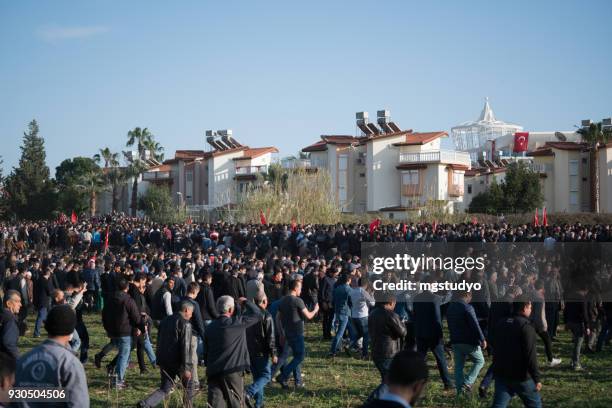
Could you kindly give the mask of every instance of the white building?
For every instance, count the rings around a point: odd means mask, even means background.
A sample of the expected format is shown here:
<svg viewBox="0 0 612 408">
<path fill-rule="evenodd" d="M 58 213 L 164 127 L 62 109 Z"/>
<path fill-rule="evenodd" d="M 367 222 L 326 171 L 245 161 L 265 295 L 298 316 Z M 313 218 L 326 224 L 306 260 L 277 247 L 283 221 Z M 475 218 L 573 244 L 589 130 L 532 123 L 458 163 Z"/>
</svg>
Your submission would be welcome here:
<svg viewBox="0 0 612 408">
<path fill-rule="evenodd" d="M 208 131 L 209 136 L 206 141 L 214 148 L 210 151 L 198 150 L 176 150 L 174 158 L 165 161 L 159 166 L 151 168 L 142 176 L 146 182 L 169 185 L 176 204 L 184 205 L 188 207 L 201 206 L 213 208 L 239 203 L 241 193 L 246 192 L 249 185 L 257 180 L 257 176 L 266 174 L 278 151 L 277 147 L 268 147 L 252 148 L 242 145 L 232 138 L 230 130 L 216 132 Z"/>
<path fill-rule="evenodd" d="M 367 112 L 357 112 L 357 125 L 361 132 L 360 136 L 340 135 L 323 135 L 319 141 L 306 147 L 301 151 L 310 155 L 309 167 L 323 168 L 329 171 L 336 199 L 343 211 L 356 213 L 371 212 L 383 212 L 391 217 L 404 218 L 409 211 L 421 211 L 428 202 L 435 202 L 444 206 L 448 212 L 454 212 L 463 198 L 463 175 L 470 165 L 470 156 L 466 153 L 442 149 L 441 139 L 448 136 L 445 131 L 429 132 L 415 132 L 411 130 L 401 130 L 394 122 L 390 121 L 389 111 L 378 111 L 377 124 L 369 123 Z"/>
</svg>

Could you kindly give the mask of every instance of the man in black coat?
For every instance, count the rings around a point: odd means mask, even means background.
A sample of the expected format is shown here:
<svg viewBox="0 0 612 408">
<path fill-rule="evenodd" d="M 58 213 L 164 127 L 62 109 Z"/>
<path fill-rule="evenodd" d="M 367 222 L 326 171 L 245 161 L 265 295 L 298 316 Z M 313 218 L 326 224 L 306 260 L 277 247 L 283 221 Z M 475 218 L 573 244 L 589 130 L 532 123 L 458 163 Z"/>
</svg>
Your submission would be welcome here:
<svg viewBox="0 0 612 408">
<path fill-rule="evenodd" d="M 157 345 L 157 361 L 159 365 L 161 374 L 161 382 L 160 387 L 145 399 L 139 402 L 138 406 L 143 408 L 154 407 L 161 403 L 174 388 L 175 377 L 180 377 L 185 391 L 183 398 L 183 405 L 187 408 L 192 407 L 193 388 L 192 381 L 192 372 L 194 368 L 192 364 L 192 328 L 190 322 L 195 306 L 190 302 L 184 301 L 180 303 L 178 313 L 164 318 L 160 324 Z"/>
<path fill-rule="evenodd" d="M 212 274 L 207 271 L 202 274 L 202 281 L 200 285 L 200 290 L 196 299 L 198 303 L 200 308 L 200 312 L 202 316 L 205 326 L 209 324 L 213 320 L 219 317 L 216 307 L 212 287 L 211 289 L 212 278 Z"/>
<path fill-rule="evenodd" d="M 102 315 L 102 321 L 107 334 L 111 341 L 110 344 L 119 350 L 117 358 L 117 380 L 116 384 L 117 388 L 122 389 L 126 387 L 124 381 L 131 350 L 132 335 L 139 336 L 145 330 L 144 325 L 144 319 L 134 301 L 128 294 L 129 284 L 127 280 L 122 277 L 117 280 L 117 290 L 113 296 L 105 306 Z"/>
<path fill-rule="evenodd" d="M 406 336 L 407 331 L 399 316 L 394 311 L 396 303 L 395 299 L 391 299 L 386 302 L 378 302 L 368 317 L 368 330 L 370 335 L 371 345 L 371 355 L 375 365 L 381 376 L 381 383 L 375 391 L 370 395 L 369 400 L 379 397 L 387 391 L 386 376 L 394 356 L 400 350 L 401 340 Z"/>
<path fill-rule="evenodd" d="M 542 386 L 537 358 L 536 341 L 536 332 L 529 319 L 532 309 L 531 301 L 525 296 L 520 296 L 513 301 L 513 316 L 504 320 L 498 324 L 492 338 L 493 346 L 493 368 L 495 380 L 495 391 L 493 407 L 506 407 L 514 395 L 518 395 L 526 407 L 538 408 L 542 406 L 541 399 L 539 392 Z"/>
<path fill-rule="evenodd" d="M 390 365 L 387 378 L 388 390 L 378 398 L 365 404 L 362 408 L 411 408 L 415 406 L 418 400 L 424 391 L 428 380 L 428 367 L 421 353 L 415 352 L 408 350 L 403 350 L 395 355 Z"/>
<path fill-rule="evenodd" d="M 40 337 L 40 330 L 43 323 L 46 319 L 50 307 L 51 299 L 51 295 L 54 289 L 52 282 L 50 269 L 47 266 L 42 272 L 40 276 L 36 280 L 34 286 L 34 304 L 37 309 L 37 316 L 33 334 L 35 338 Z"/>
<path fill-rule="evenodd" d="M 275 344 L 275 335 L 273 321 L 271 314 L 266 310 L 268 303 L 266 295 L 260 291 L 254 298 L 254 302 L 260 310 L 261 316 L 259 323 L 248 328 L 247 331 L 247 347 L 249 352 L 251 369 L 251 373 L 253 377 L 253 383 L 246 388 L 246 395 L 248 399 L 254 398 L 255 407 L 259 408 L 263 407 L 264 397 L 264 388 L 270 382 L 272 373 L 272 364 L 277 364 L 277 352 Z"/>
<path fill-rule="evenodd" d="M 427 290 L 413 297 L 413 310 L 417 349 L 425 358 L 429 350 L 433 353 L 436 361 L 440 376 L 443 382 L 445 389 L 454 389 L 454 384 L 449 373 L 444 349 L 442 320 L 440 308 L 441 298 Z M 433 279 L 426 282 L 432 283 Z"/>
<path fill-rule="evenodd" d="M 17 346 L 19 335 L 19 331 L 17 317 L 22 306 L 20 293 L 14 290 L 10 290 L 5 293 L 3 303 L 3 308 L 0 314 L 0 352 L 6 353 L 16 360 L 19 356 L 19 351 Z"/>
<path fill-rule="evenodd" d="M 588 319 L 588 308 L 586 296 L 587 292 L 587 288 L 580 288 L 574 292 L 568 295 L 564 311 L 564 317 L 566 328 L 572 332 L 573 348 L 571 365 L 574 370 L 579 371 L 583 369 L 580 363 L 580 358 L 581 350 L 584 339 L 590 335 L 590 331 Z"/>
<path fill-rule="evenodd" d="M 241 315 L 240 310 L 234 310 L 239 308 L 232 297 L 227 295 L 220 297 L 217 301 L 217 309 L 221 315 L 207 327 L 204 336 L 204 357 L 207 367 L 208 393 L 208 404 L 213 407 L 223 406 L 236 407 L 242 407 L 244 403 L 244 372 L 250 368 L 249 354 L 247 346 L 246 333 L 247 328 L 256 324 L 260 321 L 260 314 L 258 308 L 252 302 L 246 301 L 245 304 L 251 313 Z"/>
</svg>

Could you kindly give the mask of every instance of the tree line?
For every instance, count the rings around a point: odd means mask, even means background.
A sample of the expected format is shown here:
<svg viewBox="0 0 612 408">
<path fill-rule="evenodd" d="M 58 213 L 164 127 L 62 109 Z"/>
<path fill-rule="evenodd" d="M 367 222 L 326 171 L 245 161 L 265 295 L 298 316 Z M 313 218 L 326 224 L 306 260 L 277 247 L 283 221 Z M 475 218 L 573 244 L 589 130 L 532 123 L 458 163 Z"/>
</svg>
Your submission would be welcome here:
<svg viewBox="0 0 612 408">
<path fill-rule="evenodd" d="M 108 147 L 100 148 L 99 152 L 89 157 L 77 157 L 66 159 L 56 167 L 55 178 L 51 177 L 49 168 L 46 163 L 46 155 L 44 139 L 40 134 L 40 128 L 36 120 L 32 120 L 23 136 L 19 163 L 8 175 L 3 176 L 0 166 L 0 217 L 7 219 L 30 220 L 52 219 L 60 213 L 95 214 L 98 194 L 110 190 L 112 198 L 112 211 L 118 211 L 121 187 L 128 181 L 132 180 L 130 207 L 131 214 L 135 215 L 138 208 L 138 188 L 139 176 L 145 172 L 151 163 L 164 161 L 164 149 L 155 139 L 149 129 L 137 127 L 127 133 L 126 148 L 134 150 L 134 154 L 129 151 L 114 152 Z"/>
</svg>

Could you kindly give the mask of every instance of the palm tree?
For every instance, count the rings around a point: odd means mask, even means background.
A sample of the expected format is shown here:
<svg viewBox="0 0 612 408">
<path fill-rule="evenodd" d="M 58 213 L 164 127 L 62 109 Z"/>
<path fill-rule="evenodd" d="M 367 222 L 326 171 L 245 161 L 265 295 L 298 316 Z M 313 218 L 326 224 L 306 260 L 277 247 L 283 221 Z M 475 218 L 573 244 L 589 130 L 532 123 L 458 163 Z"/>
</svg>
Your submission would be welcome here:
<svg viewBox="0 0 612 408">
<path fill-rule="evenodd" d="M 77 186 L 79 189 L 87 193 L 89 197 L 89 203 L 90 215 L 94 216 L 96 212 L 96 202 L 97 194 L 103 191 L 107 188 L 107 184 L 103 174 L 100 168 L 96 167 L 88 171 L 80 177 Z"/>
<path fill-rule="evenodd" d="M 146 162 L 148 152 L 152 158 L 156 159 L 159 157 L 163 158 L 163 149 L 159 144 L 155 142 L 152 133 L 146 128 L 137 127 L 127 133 L 128 140 L 126 144 L 127 147 L 136 146 L 137 153 L 137 157 L 129 156 L 124 152 L 129 163 L 128 170 L 129 175 L 133 178 L 131 201 L 130 205 L 132 216 L 136 216 L 137 208 L 138 178 L 146 171 L 147 167 Z"/>
<path fill-rule="evenodd" d="M 104 161 L 104 168 L 106 169 L 110 167 L 115 167 L 119 165 L 118 159 L 120 154 L 112 152 L 108 147 L 102 148 L 104 149 L 99 149 L 99 153 L 95 154 L 93 158 L 99 165 L 101 161 Z"/>
<path fill-rule="evenodd" d="M 104 174 L 107 184 L 111 186 L 112 190 L 112 212 L 117 211 L 119 202 L 119 197 L 118 193 L 121 186 L 125 181 L 125 173 L 120 168 L 119 153 L 113 152 L 107 147 L 99 150 L 99 153 L 94 155 L 93 157 L 96 163 L 104 162 Z"/>
<path fill-rule="evenodd" d="M 601 143 L 605 144 L 612 135 L 612 132 L 608 129 L 604 128 L 601 122 L 597 123 L 591 123 L 588 127 L 587 126 L 581 128 L 576 132 L 582 135 L 583 140 L 589 144 L 590 166 L 590 174 L 591 206 L 591 211 L 597 213 L 600 211 L 599 195 L 600 187 L 599 179 L 598 148 Z"/>
</svg>

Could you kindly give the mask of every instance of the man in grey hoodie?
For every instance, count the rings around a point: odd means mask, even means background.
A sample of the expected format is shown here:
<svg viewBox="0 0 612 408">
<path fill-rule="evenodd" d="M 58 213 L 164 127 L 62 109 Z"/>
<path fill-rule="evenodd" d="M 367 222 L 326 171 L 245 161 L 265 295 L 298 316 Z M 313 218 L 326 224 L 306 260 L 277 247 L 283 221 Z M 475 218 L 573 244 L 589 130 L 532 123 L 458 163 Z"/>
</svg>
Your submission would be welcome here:
<svg viewBox="0 0 612 408">
<path fill-rule="evenodd" d="M 48 389 L 53 388 L 64 390 L 64 397 L 56 402 L 33 402 L 21 403 L 21 407 L 50 407 L 54 406 L 88 408 L 90 403 L 85 372 L 82 364 L 69 348 L 69 342 L 72 334 L 75 329 L 77 320 L 75 311 L 68 305 L 58 305 L 51 309 L 45 322 L 45 328 L 48 333 L 48 339 L 18 359 L 16 376 L 15 387 Z"/>
</svg>

